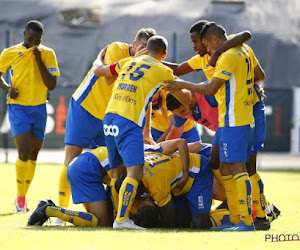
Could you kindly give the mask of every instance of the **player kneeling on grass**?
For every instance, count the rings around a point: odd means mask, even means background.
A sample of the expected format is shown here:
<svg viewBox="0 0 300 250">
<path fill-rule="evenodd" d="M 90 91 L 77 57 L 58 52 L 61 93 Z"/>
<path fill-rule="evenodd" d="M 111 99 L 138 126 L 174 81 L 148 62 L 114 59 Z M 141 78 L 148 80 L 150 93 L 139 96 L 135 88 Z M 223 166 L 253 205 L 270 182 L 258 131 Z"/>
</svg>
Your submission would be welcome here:
<svg viewBox="0 0 300 250">
<path fill-rule="evenodd" d="M 28 225 L 35 225 L 40 226 L 50 217 L 57 217 L 64 221 L 69 222 L 77 226 L 101 226 L 105 227 L 112 226 L 112 209 L 109 205 L 106 192 L 103 184 L 109 184 L 111 178 L 106 147 L 100 147 L 89 152 L 86 152 L 80 155 L 72 161 L 68 168 L 67 174 L 71 187 L 72 196 L 74 205 L 82 203 L 86 209 L 87 213 L 58 207 L 50 200 L 41 200 L 36 209 L 30 217 L 28 221 Z"/>
</svg>

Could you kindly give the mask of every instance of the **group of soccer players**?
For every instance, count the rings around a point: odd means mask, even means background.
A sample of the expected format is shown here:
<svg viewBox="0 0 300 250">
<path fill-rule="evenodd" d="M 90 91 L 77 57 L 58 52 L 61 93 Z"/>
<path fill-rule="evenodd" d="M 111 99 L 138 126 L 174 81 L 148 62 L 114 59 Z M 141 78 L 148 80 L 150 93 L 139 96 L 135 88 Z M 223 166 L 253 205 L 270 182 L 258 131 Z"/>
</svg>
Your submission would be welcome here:
<svg viewBox="0 0 300 250">
<path fill-rule="evenodd" d="M 266 230 L 271 227 L 267 212 L 271 212 L 274 219 L 280 212 L 268 211 L 263 189 L 263 183 L 256 169 L 256 154 L 263 146 L 265 134 L 265 119 L 263 99 L 263 91 L 257 83 L 266 77 L 251 48 L 244 43 L 250 38 L 249 32 L 244 32 L 228 37 L 223 27 L 213 22 L 199 21 L 191 26 L 190 37 L 197 55 L 185 62 L 176 64 L 163 61 L 167 52 L 167 42 L 165 38 L 156 34 L 154 29 L 143 29 L 139 30 L 132 44 L 114 42 L 100 52 L 86 76 L 71 98 L 68 111 L 65 140 L 65 160 L 59 183 L 59 207 L 50 200 L 41 200 L 30 218 L 27 225 L 41 225 L 50 217 L 56 217 L 53 225 L 64 225 L 66 221 L 81 226 L 113 226 L 113 228 L 142 229 L 149 227 L 182 227 L 205 228 L 221 231 L 243 231 Z M 207 78 L 206 82 L 195 84 L 175 79 L 175 75 L 180 76 L 194 70 L 203 70 Z M 216 132 L 212 145 L 202 143 L 195 122 Z M 87 213 L 67 209 L 71 192 L 74 204 L 83 203 Z M 212 198 L 226 201 L 228 209 L 219 209 L 211 211 Z M 94 148 L 89 152 L 82 153 L 83 148 Z M 40 71 L 44 82 L 48 78 Z M 7 92 L 11 95 L 12 88 L 7 87 Z M 252 203 L 257 216 L 253 216 Z M 17 197 L 26 197 L 24 192 Z"/>
</svg>

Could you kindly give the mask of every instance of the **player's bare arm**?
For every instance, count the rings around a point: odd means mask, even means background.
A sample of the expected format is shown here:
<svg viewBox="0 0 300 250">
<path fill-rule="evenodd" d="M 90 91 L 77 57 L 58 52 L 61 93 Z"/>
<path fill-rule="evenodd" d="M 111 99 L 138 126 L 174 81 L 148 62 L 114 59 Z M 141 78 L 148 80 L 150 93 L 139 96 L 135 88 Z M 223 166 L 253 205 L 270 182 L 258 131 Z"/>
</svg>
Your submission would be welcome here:
<svg viewBox="0 0 300 250">
<path fill-rule="evenodd" d="M 2 76 L 3 73 L 0 72 L 0 88 L 1 88 L 8 93 L 8 94 L 12 99 L 16 99 L 18 97 L 19 93 L 18 89 L 12 87 L 8 84 L 6 82 Z"/>
<path fill-rule="evenodd" d="M 208 84 L 204 82 L 203 82 L 196 84 L 190 82 L 184 81 L 180 79 L 176 79 L 171 81 L 165 81 L 165 82 L 170 84 L 166 87 L 166 90 L 171 92 L 172 93 L 181 89 L 187 89 L 193 92 L 211 96 L 215 95 L 218 90 L 225 82 L 226 81 L 220 78 L 214 77 L 213 77 L 210 83 Z"/>
<path fill-rule="evenodd" d="M 213 51 L 210 58 L 209 63 L 211 66 L 215 67 L 217 61 L 220 55 L 224 52 L 233 47 L 235 47 L 241 45 L 251 39 L 251 35 L 250 31 L 244 31 L 237 34 L 233 37 L 227 40 L 219 47 Z"/>
<path fill-rule="evenodd" d="M 34 44 L 32 51 L 35 57 L 35 59 L 38 65 L 42 78 L 45 85 L 49 90 L 51 90 L 55 89 L 57 83 L 57 79 L 55 75 L 54 77 L 47 69 L 44 63 L 41 58 L 41 51 L 39 47 L 35 45 Z"/>
<path fill-rule="evenodd" d="M 95 66 L 93 71 L 95 75 L 99 77 L 104 76 L 113 76 L 113 75 L 111 71 L 111 66 L 112 68 L 114 64 L 112 65 L 102 65 L 104 64 L 100 65 L 96 67 Z M 110 85 L 109 83 L 106 84 Z"/>
<path fill-rule="evenodd" d="M 180 64 L 168 62 L 163 61 L 163 65 L 164 64 L 169 67 L 173 70 L 173 74 L 177 76 L 183 75 L 191 72 L 194 71 L 189 65 L 187 61 L 183 62 Z"/>
<path fill-rule="evenodd" d="M 257 90 L 260 94 L 262 98 L 266 98 L 266 97 L 263 87 L 259 84 L 258 83 L 264 80 L 265 80 L 265 73 L 260 64 L 258 63 L 259 64 L 255 66 L 254 71 L 254 83 L 258 88 Z"/>
<path fill-rule="evenodd" d="M 173 139 L 180 138 L 183 133 L 184 129 L 184 123 L 183 125 L 179 127 L 174 127 L 176 126 L 172 125 L 171 129 L 167 136 L 167 140 Z"/>
<path fill-rule="evenodd" d="M 151 119 L 152 107 L 152 103 L 149 103 L 147 111 L 145 116 L 146 118 L 145 125 L 143 129 L 143 138 L 145 142 L 151 145 L 155 145 L 156 143 L 153 138 L 151 132 Z"/>
</svg>

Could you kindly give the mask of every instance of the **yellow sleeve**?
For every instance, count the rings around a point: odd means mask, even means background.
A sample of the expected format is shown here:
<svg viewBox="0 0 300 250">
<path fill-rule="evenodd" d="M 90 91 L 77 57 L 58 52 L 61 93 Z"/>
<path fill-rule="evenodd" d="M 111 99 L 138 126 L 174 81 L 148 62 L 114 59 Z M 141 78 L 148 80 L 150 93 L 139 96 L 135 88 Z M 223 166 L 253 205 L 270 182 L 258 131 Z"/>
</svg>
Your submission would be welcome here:
<svg viewBox="0 0 300 250">
<path fill-rule="evenodd" d="M 11 65 L 12 55 L 10 59 L 10 57 L 7 49 L 4 49 L 1 54 L 0 57 L 0 71 L 1 73 L 5 73 L 10 66 L 11 66 L 10 63 Z"/>
<path fill-rule="evenodd" d="M 201 59 L 200 55 L 197 55 L 188 60 L 188 65 L 194 70 L 198 70 L 203 69 L 203 65 L 202 58 Z"/>
<path fill-rule="evenodd" d="M 55 76 L 60 76 L 60 73 L 56 57 L 55 52 L 52 50 L 48 51 L 47 50 L 47 55 L 45 59 L 44 63 L 46 67 L 51 74 Z"/>
</svg>

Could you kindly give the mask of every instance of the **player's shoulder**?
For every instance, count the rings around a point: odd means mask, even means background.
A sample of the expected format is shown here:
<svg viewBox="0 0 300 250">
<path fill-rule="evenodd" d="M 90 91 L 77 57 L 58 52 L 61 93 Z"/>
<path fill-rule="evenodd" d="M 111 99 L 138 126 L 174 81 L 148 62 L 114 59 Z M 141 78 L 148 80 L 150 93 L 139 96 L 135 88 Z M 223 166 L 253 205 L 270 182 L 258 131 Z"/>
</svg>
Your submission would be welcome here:
<svg viewBox="0 0 300 250">
<path fill-rule="evenodd" d="M 22 43 L 18 44 L 12 46 L 8 48 L 3 49 L 2 53 L 1 53 L 2 55 L 12 53 L 19 51 L 20 51 L 21 47 L 22 49 L 23 47 Z"/>
<path fill-rule="evenodd" d="M 42 51 L 51 52 L 49 53 L 54 53 L 54 50 L 51 48 L 41 44 L 40 43 L 39 47 Z"/>
<path fill-rule="evenodd" d="M 129 45 L 129 44 L 123 42 L 117 41 L 116 41 L 112 43 L 108 46 L 108 49 L 114 49 L 112 50 L 119 49 L 121 50 L 128 49 Z"/>
<path fill-rule="evenodd" d="M 234 60 L 238 58 L 242 53 L 241 48 L 241 46 L 236 46 L 238 47 L 234 47 L 229 49 L 223 53 L 221 55 L 219 58 L 220 62 L 222 60 Z"/>
</svg>

